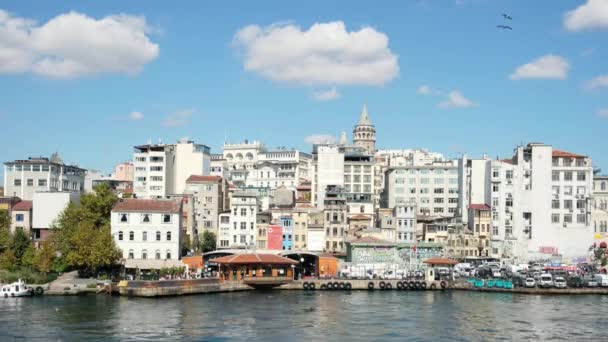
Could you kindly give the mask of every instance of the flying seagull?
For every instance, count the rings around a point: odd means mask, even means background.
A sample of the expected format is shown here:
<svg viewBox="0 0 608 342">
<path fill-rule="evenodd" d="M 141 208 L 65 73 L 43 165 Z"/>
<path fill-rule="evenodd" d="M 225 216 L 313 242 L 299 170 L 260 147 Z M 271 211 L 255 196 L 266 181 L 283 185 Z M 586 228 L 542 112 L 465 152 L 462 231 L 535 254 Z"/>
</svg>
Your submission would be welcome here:
<svg viewBox="0 0 608 342">
<path fill-rule="evenodd" d="M 502 15 L 505 19 L 512 20 L 512 17 L 504 13 Z"/>
<path fill-rule="evenodd" d="M 512 30 L 512 27 L 504 25 L 499 25 L 496 27 L 504 30 L 505 29 Z"/>
</svg>

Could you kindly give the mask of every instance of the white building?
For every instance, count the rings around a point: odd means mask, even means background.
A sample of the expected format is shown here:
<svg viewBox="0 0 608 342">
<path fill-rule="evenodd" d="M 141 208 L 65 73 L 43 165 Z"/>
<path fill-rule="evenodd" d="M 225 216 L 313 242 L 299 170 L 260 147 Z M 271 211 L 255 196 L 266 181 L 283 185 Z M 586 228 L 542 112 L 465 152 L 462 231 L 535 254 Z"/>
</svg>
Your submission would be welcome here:
<svg viewBox="0 0 608 342">
<path fill-rule="evenodd" d="M 456 161 L 447 161 L 441 162 L 437 161 L 430 165 L 412 166 L 394 166 L 387 169 L 385 176 L 385 186 L 383 194 L 383 207 L 392 208 L 401 204 L 413 202 L 417 203 L 417 214 L 422 215 L 429 215 L 443 217 L 451 217 L 458 214 L 459 191 L 459 170 Z"/>
<path fill-rule="evenodd" d="M 126 268 L 156 269 L 173 265 L 179 265 L 180 256 L 182 202 L 178 200 L 123 199 L 116 203 L 112 210 L 111 217 L 111 233 L 116 244 L 122 253 Z"/>
<path fill-rule="evenodd" d="M 50 159 L 41 157 L 35 158 L 30 157 L 26 160 L 17 160 L 4 163 L 4 192 L 5 196 L 14 196 L 18 197 L 22 200 L 33 200 L 34 193 L 39 192 L 63 192 L 82 193 L 84 189 L 85 170 L 74 165 L 65 165 L 56 152 Z"/>
<path fill-rule="evenodd" d="M 231 234 L 230 236 L 231 230 L 231 225 L 230 221 L 232 210 L 228 210 L 223 212 L 218 215 L 218 222 L 219 230 L 216 244 L 218 248 L 229 248 L 230 246 Z"/>
<path fill-rule="evenodd" d="M 168 195 L 185 193 L 186 181 L 190 175 L 209 175 L 210 169 L 210 151 L 209 147 L 189 141 L 181 141 L 175 144 L 164 144 L 135 146 L 133 162 L 135 168 L 133 189 L 137 198 L 161 198 Z"/>
<path fill-rule="evenodd" d="M 396 242 L 405 243 L 409 243 L 416 242 L 417 213 L 416 208 L 416 203 L 412 201 L 413 202 L 399 204 L 394 207 L 393 212 L 395 227 L 395 232 Z"/>
<path fill-rule="evenodd" d="M 532 143 L 525 146 L 520 146 L 515 149 L 513 158 L 493 161 L 486 158 L 478 160 L 465 160 L 460 163 L 466 165 L 464 186 L 467 190 L 464 205 L 476 203 L 489 205 L 492 211 L 491 254 L 498 257 L 512 257 L 522 260 L 550 257 L 555 254 L 568 258 L 575 257 L 585 257 L 589 246 L 593 241 L 593 226 L 591 216 L 593 185 L 592 161 L 589 157 L 553 149 L 550 145 Z"/>
<path fill-rule="evenodd" d="M 215 234 L 216 238 L 219 236 L 219 226 L 218 218 L 220 213 L 227 209 L 226 192 L 227 185 L 224 179 L 218 176 L 205 176 L 191 175 L 187 180 L 186 194 L 193 194 L 193 207 L 194 211 L 193 216 L 193 228 L 197 234 L 202 234 L 203 231 L 209 231 Z"/>
<path fill-rule="evenodd" d="M 47 240 L 51 231 L 54 227 L 58 218 L 70 203 L 78 203 L 80 199 L 80 194 L 72 192 L 36 192 L 34 194 L 32 203 L 33 209 L 32 229 L 33 239 L 36 244 L 43 241 Z"/>
<path fill-rule="evenodd" d="M 230 218 L 230 228 L 229 235 L 230 237 L 229 248 L 241 248 L 256 245 L 256 226 L 257 220 L 256 218 L 258 210 L 257 194 L 249 191 L 238 191 L 232 194 L 230 202 L 231 215 Z"/>
<path fill-rule="evenodd" d="M 598 176 L 600 175 L 594 177 L 593 203 L 592 218 L 595 233 L 599 235 L 602 240 L 606 239 L 608 236 L 608 175 Z"/>
</svg>

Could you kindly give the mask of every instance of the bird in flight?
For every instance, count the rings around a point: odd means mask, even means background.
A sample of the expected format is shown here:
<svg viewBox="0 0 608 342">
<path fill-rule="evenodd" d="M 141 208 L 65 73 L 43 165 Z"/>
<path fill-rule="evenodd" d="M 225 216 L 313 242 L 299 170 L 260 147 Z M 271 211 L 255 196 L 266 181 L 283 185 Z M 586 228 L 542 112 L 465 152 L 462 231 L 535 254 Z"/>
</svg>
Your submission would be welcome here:
<svg viewBox="0 0 608 342">
<path fill-rule="evenodd" d="M 512 17 L 504 13 L 502 15 L 505 19 L 512 20 Z"/>
<path fill-rule="evenodd" d="M 497 29 L 498 28 L 505 30 L 504 29 L 512 30 L 512 27 L 504 25 L 497 25 Z"/>
</svg>

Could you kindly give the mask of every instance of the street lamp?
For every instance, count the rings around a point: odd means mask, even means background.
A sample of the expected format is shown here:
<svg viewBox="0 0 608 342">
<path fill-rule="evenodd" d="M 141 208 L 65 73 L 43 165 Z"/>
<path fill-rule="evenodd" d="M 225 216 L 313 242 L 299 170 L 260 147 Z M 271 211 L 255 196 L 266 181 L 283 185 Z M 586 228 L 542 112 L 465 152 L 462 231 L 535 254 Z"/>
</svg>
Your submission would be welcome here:
<svg viewBox="0 0 608 342">
<path fill-rule="evenodd" d="M 303 257 L 301 258 L 300 259 L 300 277 L 298 278 L 302 279 L 304 275 L 303 268 L 303 264 L 305 260 Z"/>
</svg>

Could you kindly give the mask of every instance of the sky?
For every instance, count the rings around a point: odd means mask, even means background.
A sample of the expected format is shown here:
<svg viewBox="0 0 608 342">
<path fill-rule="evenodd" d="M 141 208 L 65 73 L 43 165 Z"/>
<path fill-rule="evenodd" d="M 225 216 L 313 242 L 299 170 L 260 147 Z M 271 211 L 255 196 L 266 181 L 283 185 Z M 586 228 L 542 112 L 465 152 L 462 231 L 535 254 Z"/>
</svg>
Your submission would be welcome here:
<svg viewBox="0 0 608 342">
<path fill-rule="evenodd" d="M 462 153 L 472 156 L 510 157 L 517 144 L 540 141 L 561 149 L 591 156 L 596 167 L 608 169 L 605 134 L 608 123 L 608 0 L 552 1 L 431 0 L 393 1 L 308 1 L 304 2 L 182 1 L 176 5 L 165 1 L 51 1 L 3 0 L 0 7 L 0 160 L 6 161 L 59 152 L 66 162 L 110 172 L 115 163 L 132 158 L 133 146 L 149 142 L 175 142 L 183 136 L 211 147 L 218 154 L 224 141 L 235 143 L 246 139 L 263 141 L 268 148 L 283 146 L 310 152 L 312 142 L 336 138 L 345 130 L 350 138 L 364 102 L 377 132 L 377 148 L 426 148 L 455 158 Z"/>
</svg>

